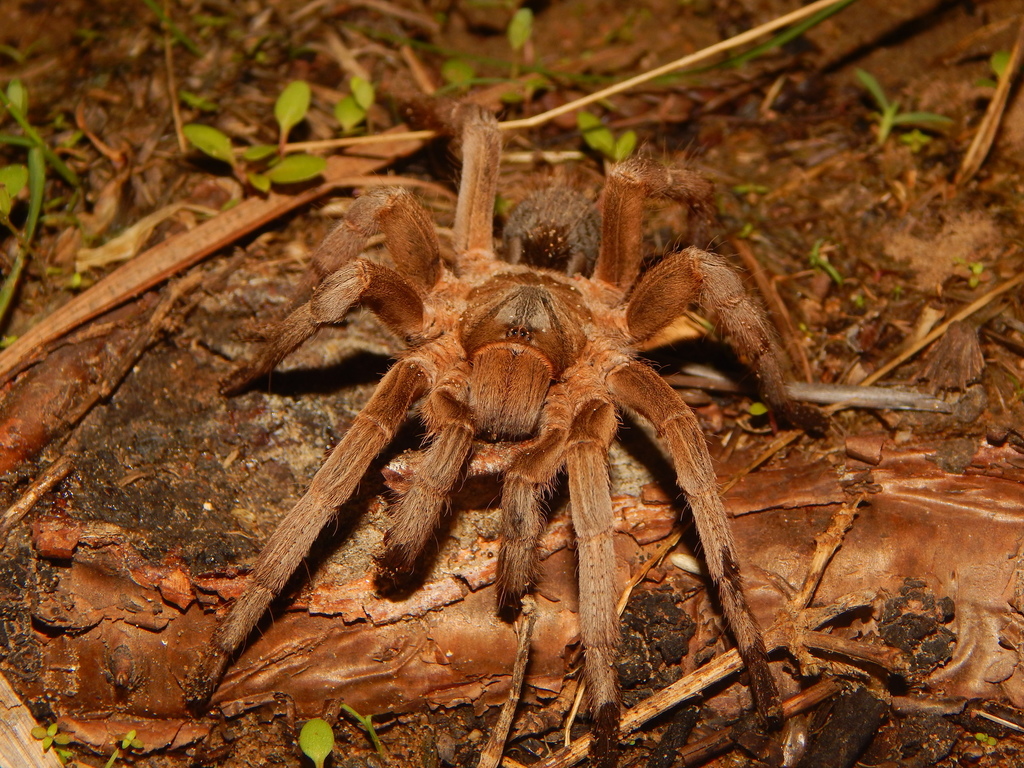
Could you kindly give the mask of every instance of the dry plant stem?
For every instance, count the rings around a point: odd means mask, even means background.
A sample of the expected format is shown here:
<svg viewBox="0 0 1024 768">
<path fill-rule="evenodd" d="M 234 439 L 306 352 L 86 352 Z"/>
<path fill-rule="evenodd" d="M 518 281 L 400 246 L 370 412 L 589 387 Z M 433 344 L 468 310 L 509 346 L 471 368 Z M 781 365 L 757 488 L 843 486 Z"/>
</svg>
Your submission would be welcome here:
<svg viewBox="0 0 1024 768">
<path fill-rule="evenodd" d="M 698 65 L 721 54 L 752 42 L 778 29 L 800 21 L 836 4 L 838 0 L 819 0 L 793 12 L 777 18 L 772 21 L 669 63 L 532 117 L 499 123 L 501 129 L 507 131 L 539 127 L 559 116 L 576 111 L 584 107 L 681 69 Z M 431 139 L 438 135 L 433 131 L 414 131 L 400 134 L 358 137 L 312 142 L 302 142 L 286 146 L 292 151 L 306 151 L 331 149 L 390 141 Z"/>
<path fill-rule="evenodd" d="M 173 48 L 171 37 L 168 31 L 164 29 L 164 44 L 165 64 L 167 72 L 167 96 L 171 109 L 179 150 L 183 155 L 188 151 L 188 145 L 182 129 L 183 123 L 181 115 L 177 89 L 174 75 Z M 164 13 L 169 17 L 166 1 L 164 7 Z"/>
<path fill-rule="evenodd" d="M 536 601 L 531 595 L 525 595 L 522 600 L 522 610 L 518 630 L 518 645 L 509 693 L 486 745 L 481 753 L 477 768 L 496 768 L 499 764 L 521 694 L 529 655 L 529 650 L 536 621 Z"/>
<path fill-rule="evenodd" d="M 1016 41 L 1005 69 L 999 80 L 995 93 L 989 104 L 982 122 L 962 162 L 955 179 L 957 185 L 967 181 L 980 169 L 991 147 L 1006 109 L 1011 88 L 1024 56 L 1024 16 L 1022 16 Z"/>
<path fill-rule="evenodd" d="M 0 355 L 0 384 L 32 362 L 44 346 L 82 324 L 157 285 L 173 275 L 195 264 L 244 235 L 302 205 L 339 188 L 377 183 L 389 183 L 388 179 L 365 175 L 381 169 L 396 157 L 412 153 L 419 145 L 393 148 L 387 157 L 371 158 L 340 156 L 330 158 L 324 174 L 325 183 L 297 195 L 269 194 L 265 197 L 251 198 L 193 229 L 158 244 L 120 267 L 29 330 Z"/>
<path fill-rule="evenodd" d="M 967 318 L 990 303 L 996 298 L 1024 283 L 1024 271 L 1015 277 L 1005 282 L 1000 286 L 990 291 L 951 317 L 914 345 L 862 381 L 860 385 L 865 386 L 873 384 L 885 376 L 897 367 L 944 334 L 953 323 Z M 1018 248 L 1014 247 L 1003 253 L 1001 258 L 1005 259 Z"/>
<path fill-rule="evenodd" d="M 760 454 L 725 483 L 721 486 L 720 493 L 725 494 L 747 475 L 772 458 L 775 454 L 801 437 L 805 433 L 795 430 L 782 433 Z"/>
<path fill-rule="evenodd" d="M 0 516 L 0 549 L 4 545 L 9 531 L 28 514 L 41 497 L 51 490 L 55 485 L 68 475 L 73 467 L 73 456 L 66 454 L 61 456 L 48 467 L 32 484 L 23 495 Z"/>
<path fill-rule="evenodd" d="M 800 610 L 806 608 L 810 603 L 829 562 L 841 545 L 844 537 L 852 526 L 858 507 L 866 498 L 862 494 L 856 501 L 841 506 L 833 516 L 828 529 L 816 538 L 816 545 L 806 577 L 800 590 L 790 602 L 791 607 Z"/>
<path fill-rule="evenodd" d="M 730 237 L 729 242 L 740 256 L 755 281 L 762 296 L 768 304 L 771 311 L 781 322 L 779 329 L 786 349 L 789 354 L 792 363 L 798 363 L 804 380 L 809 383 L 813 381 L 811 368 L 805 352 L 797 336 L 789 311 L 772 282 L 746 242 L 736 237 Z"/>
</svg>

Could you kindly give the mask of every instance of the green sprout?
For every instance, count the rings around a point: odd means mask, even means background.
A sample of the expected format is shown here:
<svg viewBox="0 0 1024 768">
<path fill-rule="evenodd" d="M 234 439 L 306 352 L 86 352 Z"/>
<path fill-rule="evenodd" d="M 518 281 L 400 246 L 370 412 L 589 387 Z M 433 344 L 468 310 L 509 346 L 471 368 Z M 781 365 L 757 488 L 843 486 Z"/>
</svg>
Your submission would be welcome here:
<svg viewBox="0 0 1024 768">
<path fill-rule="evenodd" d="M 253 145 L 238 153 L 227 135 L 212 126 L 194 123 L 183 126 L 183 134 L 195 148 L 218 161 L 228 164 L 239 179 L 248 181 L 251 186 L 260 192 L 266 193 L 273 184 L 289 184 L 307 181 L 321 174 L 327 164 L 323 158 L 303 153 L 286 154 L 287 138 L 292 129 L 305 118 L 309 108 L 311 96 L 309 84 L 303 81 L 293 81 L 286 86 L 275 103 L 274 112 L 279 129 L 278 145 Z M 259 168 L 261 163 L 267 164 L 260 170 L 251 170 L 250 164 Z"/>
<path fill-rule="evenodd" d="M 72 755 L 72 752 L 60 748 L 70 743 L 70 735 L 59 732 L 59 727 L 55 722 L 45 727 L 37 726 L 31 730 L 32 737 L 41 742 L 42 751 L 45 753 L 53 747 L 56 754 L 62 765 L 66 764 Z"/>
<path fill-rule="evenodd" d="M 998 740 L 994 737 L 988 734 L 981 732 L 974 733 L 975 740 L 984 745 L 989 746 L 995 746 L 998 744 Z"/>
<path fill-rule="evenodd" d="M 822 254 L 822 246 L 826 241 L 823 239 L 818 239 L 814 244 L 808 257 L 809 264 L 812 268 L 820 270 L 826 274 L 838 285 L 842 285 L 844 281 L 843 277 L 834 266 L 830 262 L 826 254 Z"/>
<path fill-rule="evenodd" d="M 376 97 L 374 86 L 363 78 L 354 75 L 350 81 L 351 94 L 345 97 L 336 104 L 334 110 L 334 115 L 340 124 L 344 133 L 348 133 L 364 122 L 371 106 L 375 103 Z"/>
<path fill-rule="evenodd" d="M 132 749 L 138 750 L 143 748 L 143 742 L 137 738 L 137 732 L 132 730 L 116 743 L 114 751 L 104 766 L 104 768 L 113 768 L 116 761 L 121 756 L 122 752 Z"/>
<path fill-rule="evenodd" d="M 532 37 L 533 27 L 533 13 L 531 9 L 524 7 L 517 10 L 511 19 L 506 31 L 510 46 L 517 55 L 510 72 L 510 78 L 515 79 L 519 73 L 519 67 L 528 54 L 523 50 Z"/>
<path fill-rule="evenodd" d="M 998 85 L 997 80 L 1002 77 L 1009 63 L 1010 57 L 1010 51 L 1006 50 L 1000 50 L 992 54 L 989 61 L 989 65 L 994 78 L 983 78 L 978 80 L 975 84 L 979 86 L 995 88 Z"/>
<path fill-rule="evenodd" d="M 900 112 L 900 105 L 898 101 L 890 102 L 876 78 L 869 73 L 861 69 L 856 69 L 856 76 L 872 98 L 880 111 L 873 113 L 878 125 L 877 145 L 884 145 L 894 127 L 911 125 L 936 126 L 945 126 L 952 123 L 951 118 L 928 112 Z"/>
<path fill-rule="evenodd" d="M 0 286 L 0 323 L 6 316 L 27 261 L 44 206 L 47 167 L 52 168 L 69 186 L 80 188 L 80 179 L 52 150 L 29 120 L 29 93 L 21 81 L 15 78 L 8 85 L 6 91 L 0 90 L 0 105 L 21 128 L 22 135 L 0 134 L 0 144 L 26 149 L 26 165 L 15 164 L 1 168 L 3 190 L 0 194 L 0 224 L 12 232 L 17 242 L 13 265 Z M 11 215 L 17 195 L 27 186 L 28 190 L 28 205 L 24 222 L 20 228 L 12 220 Z"/>
<path fill-rule="evenodd" d="M 598 117 L 587 111 L 580 111 L 577 115 L 577 124 L 585 142 L 592 149 L 600 153 L 613 162 L 620 162 L 628 157 L 636 147 L 637 141 L 637 134 L 631 130 L 625 132 L 616 138 L 611 131 L 601 121 Z"/>
<path fill-rule="evenodd" d="M 444 62 L 440 72 L 443 79 L 451 86 L 457 89 L 467 88 L 476 78 L 476 71 L 472 64 L 464 59 L 458 58 L 452 58 Z"/>
<path fill-rule="evenodd" d="M 355 718 L 365 729 L 377 753 L 384 758 L 385 752 L 373 725 L 371 715 L 363 716 L 358 713 L 350 705 L 344 704 L 340 708 Z"/>
<path fill-rule="evenodd" d="M 298 742 L 303 753 L 309 757 L 317 768 L 323 768 L 326 760 L 333 750 L 334 744 L 334 735 L 330 725 L 324 720 L 320 718 L 315 718 L 306 722 L 301 729 Z"/>
</svg>

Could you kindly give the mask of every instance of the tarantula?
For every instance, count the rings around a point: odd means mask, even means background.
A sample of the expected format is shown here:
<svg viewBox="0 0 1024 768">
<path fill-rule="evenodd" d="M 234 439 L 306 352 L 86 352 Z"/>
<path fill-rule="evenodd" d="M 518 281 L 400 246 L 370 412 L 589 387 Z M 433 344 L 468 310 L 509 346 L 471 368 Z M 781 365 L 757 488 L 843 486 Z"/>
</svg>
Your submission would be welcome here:
<svg viewBox="0 0 1024 768">
<path fill-rule="evenodd" d="M 670 454 L 679 484 L 689 502 L 726 617 L 748 669 L 756 706 L 770 719 L 781 713 L 760 630 L 745 600 L 727 515 L 718 494 L 712 463 L 695 415 L 651 367 L 638 359 L 636 349 L 695 302 L 720 311 L 724 328 L 757 372 L 763 397 L 789 421 L 820 427 L 818 412 L 788 399 L 774 340 L 763 313 L 725 259 L 693 247 L 669 255 L 642 274 L 642 213 L 647 198 L 670 198 L 703 215 L 710 213 L 711 183 L 699 174 L 635 158 L 613 167 L 604 192 L 601 217 L 580 195 L 563 189 L 542 193 L 542 204 L 527 206 L 509 222 L 508 261 L 497 260 L 492 241 L 493 213 L 501 145 L 496 119 L 478 107 L 454 106 L 450 118 L 462 139 L 463 167 L 455 215 L 453 264 L 442 261 L 435 229 L 424 208 L 404 189 L 389 188 L 363 195 L 313 254 L 313 271 L 319 283 L 310 297 L 273 328 L 255 359 L 237 368 L 224 382 L 223 390 L 234 393 L 270 371 L 322 325 L 340 322 L 355 304 L 364 305 L 408 345 L 257 558 L 246 589 L 221 622 L 184 685 L 189 702 L 203 709 L 232 657 L 305 556 L 320 532 L 350 497 L 374 458 L 386 447 L 416 402 L 430 438 L 411 483 L 394 505 L 378 567 L 387 579 L 412 572 L 478 439 L 504 442 L 511 454 L 503 477 L 498 585 L 504 600 L 514 605 L 530 587 L 536 568 L 536 545 L 544 527 L 543 498 L 563 469 L 567 476 L 578 557 L 580 631 L 600 755 L 615 752 L 620 712 L 614 659 L 619 637 L 607 452 L 618 431 L 618 411 L 629 411 L 652 423 Z M 383 233 L 394 267 L 360 257 L 367 237 Z"/>
</svg>

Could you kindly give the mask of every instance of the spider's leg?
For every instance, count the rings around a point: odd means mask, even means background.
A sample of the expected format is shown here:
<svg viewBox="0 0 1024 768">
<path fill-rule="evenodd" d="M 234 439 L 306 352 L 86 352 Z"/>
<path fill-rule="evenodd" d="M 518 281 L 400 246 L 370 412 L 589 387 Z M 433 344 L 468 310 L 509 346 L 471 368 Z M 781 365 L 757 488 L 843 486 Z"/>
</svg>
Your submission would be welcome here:
<svg viewBox="0 0 1024 768">
<path fill-rule="evenodd" d="M 387 247 L 399 273 L 423 291 L 433 288 L 441 273 L 441 258 L 436 231 L 430 216 L 415 196 L 403 187 L 392 186 L 374 190 L 360 197 L 349 209 L 343 224 L 363 239 L 379 232 L 383 233 Z M 334 252 L 324 241 L 313 256 L 314 263 L 321 251 Z M 327 274 L 342 266 L 333 264 Z"/>
<path fill-rule="evenodd" d="M 619 641 L 619 625 L 616 607 L 618 592 L 615 581 L 615 556 L 613 544 L 614 519 L 610 493 L 607 454 L 618 427 L 614 406 L 610 402 L 591 400 L 578 410 L 568 437 L 565 456 L 568 475 L 572 520 L 577 542 L 580 632 L 585 654 L 585 673 L 595 720 L 595 751 L 598 765 L 613 765 L 618 746 L 620 711 L 615 662 L 616 651 Z"/>
<path fill-rule="evenodd" d="M 782 357 L 766 314 L 752 294 L 745 290 L 741 277 L 723 257 L 695 248 L 689 248 L 675 256 L 689 263 L 689 268 L 697 278 L 700 292 L 698 300 L 701 305 L 718 313 L 721 324 L 738 352 L 749 360 L 750 366 L 757 376 L 762 397 L 790 423 L 817 434 L 825 432 L 828 427 L 828 419 L 818 408 L 794 401 L 787 393 L 781 363 Z"/>
<path fill-rule="evenodd" d="M 698 215 L 705 218 L 711 211 L 713 188 L 711 182 L 700 174 L 682 169 L 670 169 L 643 158 L 633 158 L 617 165 L 611 170 L 605 187 L 602 208 L 602 236 L 600 249 L 593 277 L 626 290 L 632 286 L 638 275 L 642 258 L 643 216 L 644 206 L 648 198 L 659 197 L 671 198 L 687 205 Z"/>
<path fill-rule="evenodd" d="M 236 393 L 256 378 L 266 375 L 291 352 L 304 342 L 322 325 L 340 322 L 356 302 L 364 303 L 390 328 L 401 336 L 414 335 L 422 326 L 424 307 L 420 293 L 395 270 L 365 259 L 357 259 L 342 266 L 319 284 L 309 301 L 298 307 L 266 333 L 266 339 L 255 358 L 240 365 L 222 381 L 221 390 L 226 394 Z"/>
<path fill-rule="evenodd" d="M 467 403 L 468 388 L 464 372 L 457 371 L 432 390 L 422 407 L 422 415 L 427 424 L 431 441 L 415 471 L 412 484 L 390 511 L 391 524 L 385 536 L 385 547 L 377 562 L 380 574 L 386 584 L 393 583 L 414 569 L 417 559 L 436 530 L 441 513 L 469 455 L 474 433 L 471 410 Z"/>
<path fill-rule="evenodd" d="M 389 442 L 406 417 L 408 409 L 428 386 L 428 375 L 417 363 L 402 361 L 395 364 L 384 377 L 374 394 L 314 477 L 306 493 L 280 523 L 257 558 L 244 591 L 218 626 L 197 665 L 189 674 L 184 685 L 186 699 L 192 707 L 204 708 L 217 685 L 231 656 L 244 641 L 305 556 L 322 529 L 337 514 L 339 507 L 349 499 L 373 459 Z"/>
<path fill-rule="evenodd" d="M 689 501 L 710 574 L 717 587 L 725 616 L 737 642 L 738 649 L 749 671 L 752 691 L 758 709 L 769 722 L 781 720 L 781 708 L 777 687 L 768 665 L 767 654 L 761 631 L 745 597 L 728 516 L 720 497 L 710 455 L 695 415 L 674 390 L 652 369 L 642 363 L 630 362 L 619 367 L 608 376 L 607 383 L 617 405 L 638 414 L 653 425 L 668 450 L 677 475 L 677 482 Z"/>
<path fill-rule="evenodd" d="M 457 255 L 478 250 L 492 251 L 494 210 L 501 149 L 501 137 L 497 122 L 493 115 L 477 105 L 461 104 L 455 107 L 452 118 L 460 132 L 462 140 L 462 170 L 453 231 L 454 244 Z"/>
<path fill-rule="evenodd" d="M 537 569 L 537 543 L 544 530 L 545 521 L 541 501 L 564 463 L 564 453 L 567 429 L 550 406 L 545 412 L 538 436 L 517 451 L 504 475 L 501 503 L 501 543 L 499 552 L 497 585 L 502 607 L 517 608 L 523 596 L 534 581 Z"/>
</svg>

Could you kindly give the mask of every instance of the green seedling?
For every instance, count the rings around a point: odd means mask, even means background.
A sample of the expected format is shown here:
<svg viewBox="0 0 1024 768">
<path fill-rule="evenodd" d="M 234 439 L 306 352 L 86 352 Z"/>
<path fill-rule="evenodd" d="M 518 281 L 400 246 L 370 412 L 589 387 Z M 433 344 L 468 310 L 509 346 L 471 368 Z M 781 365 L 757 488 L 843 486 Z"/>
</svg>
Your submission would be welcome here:
<svg viewBox="0 0 1024 768">
<path fill-rule="evenodd" d="M 104 768 L 113 768 L 117 759 L 121 757 L 122 753 L 133 749 L 138 750 L 143 748 L 143 742 L 137 738 L 137 732 L 132 730 L 116 743 L 114 751 L 104 766 Z"/>
<path fill-rule="evenodd" d="M 476 80 L 476 71 L 472 64 L 461 58 L 454 58 L 446 60 L 441 68 L 441 76 L 453 89 L 462 89 L 467 87 Z"/>
<path fill-rule="evenodd" d="M 187 90 L 179 90 L 178 95 L 180 100 L 188 107 L 204 112 L 216 112 L 219 108 L 216 103 L 204 97 Z"/>
<path fill-rule="evenodd" d="M 70 735 L 59 732 L 59 727 L 55 722 L 45 727 L 37 726 L 31 730 L 32 737 L 41 742 L 41 746 L 44 753 L 53 748 L 61 764 L 66 764 L 73 754 L 70 751 L 60 748 L 70 743 Z"/>
<path fill-rule="evenodd" d="M 825 239 L 819 239 L 814 244 L 808 257 L 809 264 L 812 268 L 820 270 L 829 276 L 836 284 L 841 286 L 844 282 L 844 278 L 830 262 L 827 255 L 822 252 L 822 247 L 825 242 Z"/>
<path fill-rule="evenodd" d="M 998 86 L 997 80 L 1002 77 L 1009 63 L 1011 52 L 1003 49 L 992 54 L 989 61 L 990 69 L 995 78 L 984 78 L 977 80 L 975 85 L 994 88 Z"/>
<path fill-rule="evenodd" d="M 525 48 L 532 36 L 533 26 L 533 13 L 531 9 L 523 7 L 517 10 L 511 19 L 506 31 L 508 41 L 513 51 L 517 54 L 510 72 L 510 78 L 514 79 L 518 77 L 520 67 L 528 55 Z"/>
<path fill-rule="evenodd" d="M 306 722 L 301 729 L 298 742 L 301 750 L 312 760 L 316 768 L 323 768 L 326 760 L 333 750 L 334 744 L 334 734 L 329 724 L 321 718 L 315 718 Z"/>
<path fill-rule="evenodd" d="M 975 740 L 984 745 L 989 746 L 996 746 L 998 743 L 998 739 L 988 734 L 981 732 L 974 733 Z"/>
<path fill-rule="evenodd" d="M 292 81 L 282 92 L 275 103 L 274 112 L 279 129 L 279 141 L 277 145 L 256 145 L 239 152 L 224 133 L 213 127 L 194 123 L 183 126 L 183 133 L 191 144 L 205 154 L 230 166 L 237 177 L 248 182 L 252 187 L 265 194 L 273 184 L 287 184 L 303 182 L 320 175 L 327 164 L 323 158 L 303 153 L 286 154 L 288 133 L 308 114 L 311 95 L 309 85 L 303 81 Z"/>
<path fill-rule="evenodd" d="M 202 56 L 202 52 L 194 42 L 168 17 L 159 3 L 154 0 L 141 0 L 158 18 L 163 26 L 168 32 L 174 40 L 178 42 L 186 48 L 189 52 L 198 57 Z"/>
<path fill-rule="evenodd" d="M 577 115 L 577 124 L 585 142 L 590 148 L 600 153 L 613 162 L 620 162 L 628 157 L 636 147 L 637 139 L 636 133 L 631 130 L 625 132 L 616 138 L 611 131 L 601 121 L 598 117 L 586 111 L 580 111 Z"/>
<path fill-rule="evenodd" d="M 335 105 L 334 115 L 340 124 L 344 133 L 350 133 L 365 121 L 369 110 L 375 102 L 376 96 L 374 86 L 363 78 L 354 75 L 350 81 L 351 94 L 345 97 Z"/>
<path fill-rule="evenodd" d="M 928 112 L 900 112 L 900 102 L 890 102 L 877 80 L 869 73 L 861 69 L 856 69 L 857 78 L 867 91 L 877 106 L 879 111 L 874 115 L 878 125 L 877 145 L 882 146 L 896 126 L 946 126 L 952 123 L 951 118 Z"/>
<path fill-rule="evenodd" d="M 966 268 L 969 274 L 968 281 L 969 287 L 973 289 L 978 287 L 982 281 L 982 277 L 985 267 L 984 263 L 979 261 L 967 262 L 963 259 L 958 258 L 953 260 L 955 264 Z"/>
<path fill-rule="evenodd" d="M 376 751 L 381 757 L 385 757 L 385 752 L 373 725 L 371 715 L 363 716 L 358 713 L 350 705 L 342 704 L 341 709 L 348 713 L 358 721 L 365 729 Z"/>
<path fill-rule="evenodd" d="M 0 223 L 12 232 L 17 242 L 13 263 L 0 288 L 0 324 L 6 315 L 25 267 L 44 205 L 47 165 L 76 190 L 81 184 L 78 177 L 52 150 L 29 120 L 29 93 L 20 80 L 14 79 L 8 85 L 6 91 L 0 90 L 0 105 L 21 128 L 22 135 L 0 134 L 0 144 L 26 149 L 27 161 L 25 165 L 16 164 L 2 168 L 4 192 L 0 192 Z M 28 191 L 28 205 L 23 224 L 19 227 L 11 218 L 16 198 L 27 185 Z"/>
</svg>

